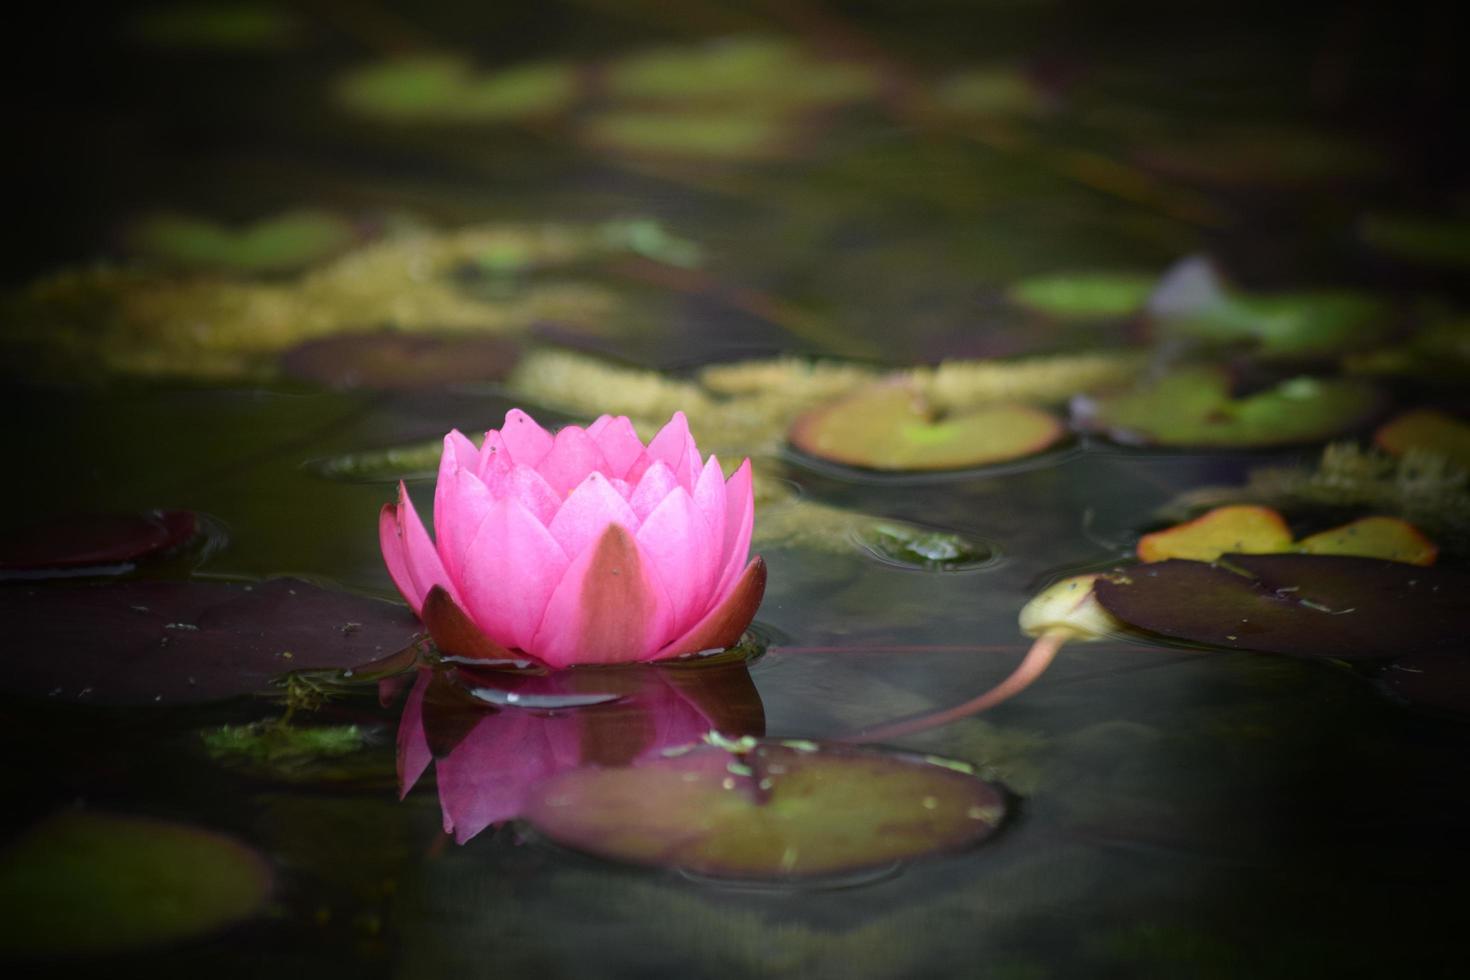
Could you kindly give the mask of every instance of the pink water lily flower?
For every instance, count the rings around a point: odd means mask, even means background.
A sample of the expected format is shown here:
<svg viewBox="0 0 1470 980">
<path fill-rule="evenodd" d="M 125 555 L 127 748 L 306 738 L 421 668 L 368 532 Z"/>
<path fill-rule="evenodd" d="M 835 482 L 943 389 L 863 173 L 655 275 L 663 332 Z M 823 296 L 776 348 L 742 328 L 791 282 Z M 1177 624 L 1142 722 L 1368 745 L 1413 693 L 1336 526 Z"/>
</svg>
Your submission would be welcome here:
<svg viewBox="0 0 1470 980">
<path fill-rule="evenodd" d="M 380 545 L 391 576 L 443 652 L 488 659 L 523 656 L 551 667 L 659 660 L 735 644 L 752 619 L 765 589 L 765 565 L 759 556 L 748 560 L 754 509 L 749 459 L 727 481 L 715 456 L 702 460 L 683 413 L 677 413 L 645 447 L 627 417 L 602 416 L 586 428 L 567 426 L 553 435 L 519 409 L 512 409 L 500 430 L 490 430 L 481 449 L 456 430 L 445 436 L 434 506 L 435 539 L 431 540 L 401 482 L 398 503 L 384 506 L 380 520 Z"/>
</svg>

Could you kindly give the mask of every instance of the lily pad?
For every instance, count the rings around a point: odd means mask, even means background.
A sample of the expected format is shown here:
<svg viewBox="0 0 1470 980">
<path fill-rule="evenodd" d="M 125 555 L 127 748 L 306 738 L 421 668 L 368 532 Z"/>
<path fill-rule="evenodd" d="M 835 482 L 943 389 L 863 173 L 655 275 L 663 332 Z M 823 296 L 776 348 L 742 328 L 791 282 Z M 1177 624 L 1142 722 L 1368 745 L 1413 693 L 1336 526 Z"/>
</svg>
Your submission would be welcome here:
<svg viewBox="0 0 1470 980">
<path fill-rule="evenodd" d="M 1016 283 L 1008 290 L 1007 296 L 1012 303 L 1035 312 L 1063 319 L 1097 319 L 1126 317 L 1142 311 L 1157 282 L 1156 277 L 1150 274 L 1118 272 L 1076 272 L 1033 276 Z"/>
<path fill-rule="evenodd" d="M 376 331 L 341 334 L 304 343 L 285 352 L 281 358 L 282 371 L 287 376 L 337 389 L 367 388 L 379 390 L 407 390 L 497 380 L 506 378 L 519 356 L 519 347 L 511 341 L 496 337 L 443 336 Z"/>
<path fill-rule="evenodd" d="M 103 956 L 169 945 L 213 933 L 256 915 L 269 897 L 272 877 L 263 857 L 234 839 L 193 826 L 153 819 L 95 812 L 66 812 L 42 821 L 0 853 L 0 940 L 0 953 L 10 956 Z"/>
<path fill-rule="evenodd" d="M 552 115 L 567 108 L 581 95 L 581 72 L 574 63 L 551 62 L 517 66 L 492 73 L 481 73 L 468 62 L 457 57 L 433 55 L 399 59 L 356 70 L 339 79 L 336 95 L 345 106 L 362 115 L 397 122 L 467 123 L 513 121 Z"/>
<path fill-rule="evenodd" d="M 252 584 L 212 582 L 133 582 L 81 587 L 9 585 L 0 590 L 0 609 L 11 653 L 0 686 L 33 697 L 86 704 L 133 705 L 196 703 L 270 691 L 275 678 L 294 670 L 351 668 L 408 645 L 419 629 L 417 621 L 404 606 L 317 587 L 292 579 L 274 579 Z"/>
<path fill-rule="evenodd" d="M 1460 653 L 1470 625 L 1470 573 L 1368 558 L 1320 555 L 1230 555 L 1217 564 L 1175 559 L 1128 569 L 1097 580 L 1094 590 L 1099 603 L 1115 617 L 1139 629 L 1190 642 L 1234 649 L 1349 660 L 1394 658 L 1412 653 Z"/>
<path fill-rule="evenodd" d="M 938 571 L 952 571 L 978 567 L 994 560 L 995 552 L 988 544 L 974 541 L 957 533 L 890 521 L 873 521 L 859 526 L 854 533 L 861 546 L 879 560 L 902 567 Z"/>
<path fill-rule="evenodd" d="M 591 145 L 602 150 L 635 157 L 720 161 L 758 161 L 783 157 L 796 146 L 802 134 L 801 127 L 785 117 L 746 111 L 667 111 L 618 109 L 602 113 L 589 119 L 582 129 L 582 136 Z"/>
<path fill-rule="evenodd" d="M 1340 134 L 1296 127 L 1233 126 L 1152 145 L 1136 152 L 1135 157 L 1145 165 L 1171 175 L 1208 184 L 1232 187 L 1292 188 L 1365 179 L 1384 172 L 1390 163 L 1386 155 L 1374 146 Z"/>
<path fill-rule="evenodd" d="M 813 57 L 792 41 L 777 37 L 751 36 L 723 39 L 696 46 L 667 48 L 641 52 L 619 59 L 607 67 L 604 78 L 607 90 L 613 97 L 630 102 L 757 105 L 765 109 L 806 109 L 839 105 L 872 96 L 879 86 L 875 71 L 863 64 Z"/>
<path fill-rule="evenodd" d="M 1245 398 L 1234 398 L 1230 373 L 1219 366 L 1183 368 L 1134 389 L 1095 397 L 1082 396 L 1073 401 L 1074 422 L 1086 429 L 1104 432 L 1119 442 L 1170 447 L 1253 448 L 1292 445 L 1320 441 L 1361 427 L 1379 411 L 1383 401 L 1377 388 L 1363 380 L 1296 377 Z"/>
<path fill-rule="evenodd" d="M 1284 518 L 1274 509 L 1257 505 L 1232 505 L 1215 508 L 1193 520 L 1141 537 L 1137 549 L 1139 559 L 1149 563 L 1174 558 L 1211 562 L 1227 553 L 1267 554 L 1296 551 L 1304 553 L 1350 555 L 1425 565 L 1434 564 L 1438 548 L 1412 525 L 1400 519 L 1383 516 L 1367 517 L 1294 541 Z"/>
<path fill-rule="evenodd" d="M 835 876 L 971 846 L 990 836 L 1003 820 L 1007 805 L 1001 792 L 974 776 L 967 766 L 857 748 L 749 739 L 731 750 L 711 745 L 633 768 L 571 770 L 538 784 L 523 815 L 536 828 L 555 842 L 615 860 L 672 867 L 712 877 L 766 880 Z"/>
<path fill-rule="evenodd" d="M 168 553 L 190 542 L 199 532 L 199 520 L 192 512 L 160 510 L 142 514 L 75 515 L 26 528 L 0 541 L 0 578 L 39 577 L 49 572 L 72 573 L 85 570 L 124 571 L 143 559 Z"/>
<path fill-rule="evenodd" d="M 1020 404 L 987 405 L 939 416 L 917 390 L 900 382 L 875 385 L 828 403 L 799 417 L 788 432 L 792 446 L 812 456 L 847 465 L 887 471 L 934 471 L 970 468 L 1028 457 L 1053 446 L 1066 435 L 1062 422 L 1043 410 Z"/>
<path fill-rule="evenodd" d="M 1461 714 L 1470 714 L 1470 655 L 1455 653 L 1412 654 L 1383 668 L 1377 676 L 1377 683 L 1393 697 L 1411 704 Z"/>
<path fill-rule="evenodd" d="M 1374 441 L 1381 448 L 1398 457 L 1412 450 L 1417 450 L 1442 456 L 1460 466 L 1470 468 L 1470 424 L 1445 413 L 1431 409 L 1419 409 L 1400 414 L 1379 428 L 1374 435 Z"/>
<path fill-rule="evenodd" d="M 356 242 L 359 233 L 352 223 L 328 211 L 302 210 L 281 214 L 241 228 L 230 228 L 202 218 L 163 214 L 144 219 L 131 229 L 128 237 L 132 249 L 143 255 L 183 269 L 222 271 L 249 274 L 281 273 L 298 270 L 342 251 Z"/>
<path fill-rule="evenodd" d="M 267 50 L 287 47 L 299 39 L 302 26 L 293 13 L 275 4 L 244 2 L 187 3 L 148 7 L 140 11 L 132 18 L 131 33 L 146 44 L 164 48 L 234 51 Z"/>
<path fill-rule="evenodd" d="M 933 94 L 934 103 L 948 113 L 967 116 L 1037 115 L 1049 108 L 1050 99 L 1040 85 L 1024 72 L 1012 67 L 966 68 L 938 82 Z"/>
<path fill-rule="evenodd" d="M 1429 265 L 1456 268 L 1470 267 L 1470 220 L 1463 218 L 1393 213 L 1379 213 L 1366 216 L 1360 224 L 1360 235 L 1367 244 L 1383 252 Z"/>
</svg>

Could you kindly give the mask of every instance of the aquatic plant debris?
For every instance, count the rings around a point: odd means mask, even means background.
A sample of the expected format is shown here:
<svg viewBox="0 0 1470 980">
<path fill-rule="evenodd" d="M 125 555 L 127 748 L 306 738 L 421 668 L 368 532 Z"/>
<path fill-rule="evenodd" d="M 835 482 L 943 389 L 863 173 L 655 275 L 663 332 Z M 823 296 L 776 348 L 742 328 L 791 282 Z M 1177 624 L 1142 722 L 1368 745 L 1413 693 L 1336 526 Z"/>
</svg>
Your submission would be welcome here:
<svg viewBox="0 0 1470 980">
<path fill-rule="evenodd" d="M 30 827 L 0 853 L 0 935 L 0 953 L 10 957 L 100 957 L 165 946 L 207 936 L 259 913 L 271 894 L 272 876 L 265 858 L 233 838 L 195 826 L 144 817 L 76 809 L 55 814 Z"/>
<path fill-rule="evenodd" d="M 523 816 L 536 829 L 558 843 L 614 860 L 676 868 L 716 878 L 783 881 L 837 876 L 973 846 L 990 836 L 1004 820 L 1008 803 L 1000 791 L 964 770 L 910 756 L 844 746 L 812 744 L 809 749 L 766 739 L 738 754 L 711 745 L 628 768 L 569 770 L 537 785 Z"/>
<path fill-rule="evenodd" d="M 1174 559 L 1124 569 L 1096 580 L 1096 599 L 1112 616 L 1136 628 L 1175 639 L 1221 648 L 1347 660 L 1391 659 L 1411 653 L 1458 652 L 1470 626 L 1470 574 L 1460 570 L 1422 567 L 1378 559 L 1334 555 L 1226 554 L 1216 563 Z"/>
<path fill-rule="evenodd" d="M 1187 522 L 1142 536 L 1136 548 L 1137 555 L 1144 563 L 1176 558 L 1210 562 L 1227 553 L 1280 553 L 1292 551 L 1319 554 L 1339 554 L 1378 558 L 1421 565 L 1434 564 L 1438 548 L 1416 528 L 1399 518 L 1380 516 L 1365 517 L 1295 540 L 1283 516 L 1273 509 L 1258 505 L 1227 505 L 1213 509 Z"/>
<path fill-rule="evenodd" d="M 0 611 L 15 649 L 33 653 L 11 658 L 0 687 L 29 697 L 67 704 L 144 706 L 190 704 L 272 692 L 275 679 L 292 671 L 351 668 L 409 645 L 419 628 L 409 612 L 397 604 L 325 589 L 292 579 L 274 579 L 252 583 L 138 581 L 85 586 L 8 586 L 0 591 Z"/>
<path fill-rule="evenodd" d="M 1103 432 L 1119 442 L 1175 448 L 1251 448 L 1302 444 L 1329 438 L 1362 426 L 1379 413 L 1384 400 L 1377 387 L 1357 379 L 1301 377 L 1291 378 L 1261 392 L 1237 398 L 1232 395 L 1232 377 L 1226 368 L 1215 366 L 1185 367 L 1129 390 L 1076 398 L 1073 403 L 1073 422 L 1086 430 Z"/>
</svg>

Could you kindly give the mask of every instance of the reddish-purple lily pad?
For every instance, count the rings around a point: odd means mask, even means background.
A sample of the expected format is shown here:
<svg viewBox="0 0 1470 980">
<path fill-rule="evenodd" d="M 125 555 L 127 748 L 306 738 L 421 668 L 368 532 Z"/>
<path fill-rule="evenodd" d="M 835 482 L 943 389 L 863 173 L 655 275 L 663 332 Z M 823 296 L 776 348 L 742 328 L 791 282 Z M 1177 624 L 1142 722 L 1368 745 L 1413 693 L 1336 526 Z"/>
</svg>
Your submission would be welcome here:
<svg viewBox="0 0 1470 980">
<path fill-rule="evenodd" d="M 159 510 L 140 514 L 85 514 L 60 518 L 26 528 L 0 541 L 0 577 L 25 577 L 49 571 L 69 571 L 92 568 L 113 569 L 117 566 L 129 566 L 141 559 L 175 550 L 193 539 L 199 531 L 199 521 L 192 512 Z"/>
<path fill-rule="evenodd" d="M 291 579 L 274 579 L 254 584 L 211 582 L 132 582 L 80 587 L 10 585 L 0 589 L 0 620 L 5 623 L 9 655 L 0 685 L 24 695 L 88 704 L 129 705 L 197 703 L 268 691 L 277 676 L 298 669 L 343 669 L 366 663 L 407 645 L 421 627 L 405 606 L 324 589 Z"/>
<path fill-rule="evenodd" d="M 1130 568 L 1098 580 L 1094 588 L 1098 600 L 1108 612 L 1133 627 L 1180 640 L 1234 649 L 1349 660 L 1385 659 L 1417 654 L 1461 652 L 1470 627 L 1470 573 L 1377 559 L 1311 554 L 1230 554 L 1215 564 L 1176 559 Z"/>
<path fill-rule="evenodd" d="M 499 380 L 507 375 L 520 355 L 518 346 L 505 338 L 428 335 L 378 331 L 343 334 L 302 343 L 281 355 L 281 369 L 287 376 L 337 389 L 364 388 L 384 390 L 405 390 Z"/>
<path fill-rule="evenodd" d="M 1414 654 L 1385 667 L 1377 678 L 1379 685 L 1395 697 L 1408 703 L 1449 712 L 1470 714 L 1470 652 Z"/>
<path fill-rule="evenodd" d="M 564 845 L 616 860 L 671 867 L 720 878 L 770 880 L 836 876 L 972 846 L 994 833 L 1007 810 L 1004 795 L 960 764 L 846 746 L 745 739 L 728 747 L 702 746 L 640 766 L 607 769 L 583 768 L 563 772 L 539 784 L 527 800 L 523 816 L 548 838 Z"/>
</svg>

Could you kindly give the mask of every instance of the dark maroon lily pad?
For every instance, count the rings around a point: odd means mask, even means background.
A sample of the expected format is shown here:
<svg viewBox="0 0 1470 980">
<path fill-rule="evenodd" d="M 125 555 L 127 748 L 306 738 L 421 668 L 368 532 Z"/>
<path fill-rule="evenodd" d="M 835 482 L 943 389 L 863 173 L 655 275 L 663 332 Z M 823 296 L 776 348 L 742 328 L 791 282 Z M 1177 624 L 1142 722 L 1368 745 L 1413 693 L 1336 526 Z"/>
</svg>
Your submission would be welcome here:
<svg viewBox="0 0 1470 980">
<path fill-rule="evenodd" d="M 116 566 L 130 566 L 141 559 L 175 550 L 193 539 L 199 531 L 199 520 L 192 512 L 159 510 L 140 514 L 84 514 L 60 518 L 21 530 L 0 542 L 0 578 L 30 577 L 50 571 L 71 571 L 94 568 L 116 570 Z"/>
<path fill-rule="evenodd" d="M 1470 714 L 1470 655 L 1464 652 L 1413 654 L 1384 668 L 1377 676 L 1378 685 L 1395 698 L 1415 705 L 1462 714 Z"/>
<path fill-rule="evenodd" d="M 777 880 L 836 876 L 971 846 L 988 837 L 1001 823 L 1007 808 L 1003 794 L 959 764 L 847 746 L 748 739 L 724 747 L 702 746 L 631 768 L 580 768 L 557 774 L 539 784 L 528 798 L 522 815 L 552 841 L 611 859 L 676 868 L 703 875 L 734 879 Z"/>
<path fill-rule="evenodd" d="M 134 582 L 79 587 L 10 585 L 0 590 L 0 620 L 6 624 L 9 658 L 0 685 L 24 695 L 91 704 L 124 705 L 196 703 L 270 691 L 273 679 L 292 670 L 352 668 L 408 645 L 420 627 L 404 606 L 322 588 L 291 579 L 274 579 L 254 584 L 211 582 Z"/>
<path fill-rule="evenodd" d="M 406 390 L 499 380 L 507 375 L 519 357 L 519 348 L 511 341 L 498 337 L 413 334 L 378 331 L 342 334 L 305 342 L 281 354 L 281 371 L 289 377 L 337 389 L 365 388 L 381 390 Z"/>
<path fill-rule="evenodd" d="M 1251 555 L 1230 554 L 1217 564 L 1175 559 L 1131 568 L 1099 580 L 1094 588 L 1098 600 L 1112 615 L 1134 627 L 1180 640 L 1233 649 L 1348 660 L 1387 659 L 1411 654 L 1458 653 L 1470 631 L 1470 573 L 1376 559 L 1330 555 L 1290 554 Z"/>
</svg>

